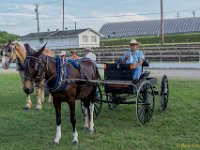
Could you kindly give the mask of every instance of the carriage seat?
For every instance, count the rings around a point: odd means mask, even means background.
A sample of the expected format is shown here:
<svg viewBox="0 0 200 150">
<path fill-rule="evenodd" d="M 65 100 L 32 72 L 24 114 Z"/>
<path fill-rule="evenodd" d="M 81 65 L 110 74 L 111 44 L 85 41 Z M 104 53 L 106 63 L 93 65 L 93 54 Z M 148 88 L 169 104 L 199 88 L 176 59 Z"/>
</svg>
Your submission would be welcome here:
<svg viewBox="0 0 200 150">
<path fill-rule="evenodd" d="M 148 59 L 145 59 L 142 65 L 142 72 L 140 78 L 141 79 L 148 77 L 150 73 L 150 71 L 143 71 L 143 67 L 149 67 L 149 65 L 150 63 Z"/>
<path fill-rule="evenodd" d="M 143 61 L 142 67 L 149 67 L 150 62 L 149 61 L 149 60 L 145 58 L 144 63 Z"/>
</svg>

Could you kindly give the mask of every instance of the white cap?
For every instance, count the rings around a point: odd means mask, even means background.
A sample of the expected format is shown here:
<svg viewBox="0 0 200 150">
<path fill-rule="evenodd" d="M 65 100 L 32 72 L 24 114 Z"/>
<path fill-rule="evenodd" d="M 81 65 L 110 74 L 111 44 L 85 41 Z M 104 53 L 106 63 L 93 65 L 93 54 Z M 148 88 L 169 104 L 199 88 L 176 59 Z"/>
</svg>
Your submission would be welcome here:
<svg viewBox="0 0 200 150">
<path fill-rule="evenodd" d="M 59 56 L 63 56 L 66 55 L 66 51 L 61 51 L 59 54 Z"/>
<path fill-rule="evenodd" d="M 85 51 L 91 52 L 92 51 L 93 51 L 90 46 L 86 46 L 88 47 L 85 47 Z"/>
</svg>

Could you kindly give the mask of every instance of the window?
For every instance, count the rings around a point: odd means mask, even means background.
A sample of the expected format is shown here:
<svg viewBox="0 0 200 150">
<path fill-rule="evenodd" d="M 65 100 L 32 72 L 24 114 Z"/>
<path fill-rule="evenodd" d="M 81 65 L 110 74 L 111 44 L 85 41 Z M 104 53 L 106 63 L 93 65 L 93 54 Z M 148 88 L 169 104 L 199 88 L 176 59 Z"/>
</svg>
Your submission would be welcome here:
<svg viewBox="0 0 200 150">
<path fill-rule="evenodd" d="M 96 42 L 97 40 L 96 36 L 91 36 L 91 42 Z"/>
<path fill-rule="evenodd" d="M 88 37 L 87 36 L 83 36 L 83 42 L 88 42 Z"/>
</svg>

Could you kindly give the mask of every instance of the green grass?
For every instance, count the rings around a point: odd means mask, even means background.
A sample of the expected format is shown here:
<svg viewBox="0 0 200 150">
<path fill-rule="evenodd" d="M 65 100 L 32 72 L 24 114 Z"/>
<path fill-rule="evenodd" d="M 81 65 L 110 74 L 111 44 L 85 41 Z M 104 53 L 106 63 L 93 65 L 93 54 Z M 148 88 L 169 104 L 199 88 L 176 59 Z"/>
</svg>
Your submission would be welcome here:
<svg viewBox="0 0 200 150">
<path fill-rule="evenodd" d="M 25 102 L 25 95 L 23 92 L 19 76 L 15 73 L 0 73 L 0 150 L 11 150 L 15 149 L 24 150 L 41 150 L 52 149 L 56 150 L 67 149 L 94 150 L 153 150 L 182 149 L 187 149 L 183 146 L 194 146 L 190 149 L 197 149 L 198 145 L 200 149 L 200 138 L 199 136 L 200 128 L 199 124 L 200 120 L 199 116 L 200 112 L 200 94 L 199 90 L 200 80 L 170 79 L 169 83 L 170 87 L 170 96 L 168 108 L 166 112 L 160 112 L 159 107 L 158 99 L 156 99 L 156 105 L 155 112 L 151 121 L 147 124 L 143 126 L 138 125 L 135 114 L 135 105 L 120 105 L 117 109 L 110 111 L 105 104 L 99 117 L 95 119 L 95 127 L 96 131 L 94 135 L 91 135 L 83 129 L 83 119 L 80 108 L 79 101 L 77 101 L 76 111 L 77 117 L 77 128 L 79 135 L 80 146 L 74 147 L 71 143 L 73 138 L 72 135 L 72 128 L 69 119 L 69 111 L 67 103 L 62 103 L 62 138 L 59 146 L 52 146 L 50 143 L 54 140 L 56 128 L 54 108 L 46 103 L 45 104 L 42 111 L 35 111 L 33 107 L 30 111 L 26 112 L 23 109 Z M 34 102 L 33 103 L 35 106 L 35 97 L 32 96 Z"/>
</svg>

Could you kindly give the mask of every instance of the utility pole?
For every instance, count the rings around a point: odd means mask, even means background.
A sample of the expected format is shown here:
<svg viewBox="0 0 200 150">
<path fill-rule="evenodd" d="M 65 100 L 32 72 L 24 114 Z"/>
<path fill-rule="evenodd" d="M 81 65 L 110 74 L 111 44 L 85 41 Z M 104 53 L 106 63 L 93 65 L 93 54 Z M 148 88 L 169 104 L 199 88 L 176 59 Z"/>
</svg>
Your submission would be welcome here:
<svg viewBox="0 0 200 150">
<path fill-rule="evenodd" d="M 179 13 L 177 13 L 177 18 L 179 18 Z"/>
<path fill-rule="evenodd" d="M 63 12 L 62 25 L 62 29 L 64 32 L 64 0 L 63 1 L 63 7 L 62 12 Z"/>
<path fill-rule="evenodd" d="M 77 23 L 75 21 L 75 31 L 77 28 Z"/>
<path fill-rule="evenodd" d="M 37 32 L 39 33 L 40 32 L 39 21 L 39 15 L 38 8 L 38 4 L 36 4 L 36 6 L 35 10 L 36 14 L 37 26 Z"/>
<path fill-rule="evenodd" d="M 161 45 L 165 44 L 164 43 L 164 29 L 163 16 L 163 0 L 160 0 L 160 31 L 161 41 Z"/>
<path fill-rule="evenodd" d="M 195 11 L 192 11 L 193 17 L 195 17 Z"/>
</svg>

